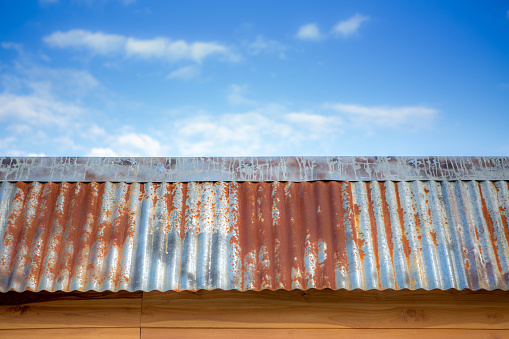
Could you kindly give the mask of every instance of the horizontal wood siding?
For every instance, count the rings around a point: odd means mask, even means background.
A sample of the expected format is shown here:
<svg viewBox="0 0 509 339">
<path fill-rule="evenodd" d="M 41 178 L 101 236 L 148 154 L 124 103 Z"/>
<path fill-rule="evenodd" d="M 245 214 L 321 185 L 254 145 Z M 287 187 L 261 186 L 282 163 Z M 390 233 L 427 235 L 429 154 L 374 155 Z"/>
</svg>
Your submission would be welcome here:
<svg viewBox="0 0 509 339">
<path fill-rule="evenodd" d="M 141 333 L 141 339 L 189 339 L 193 338 L 208 339 L 305 339 L 313 338 L 328 339 L 350 339 L 354 338 L 359 339 L 426 339 L 430 338 L 435 339 L 500 339 L 509 337 L 509 331 L 505 330 L 447 330 L 427 329 L 423 330 L 411 329 L 212 329 L 154 329 L 142 328 Z"/>
<path fill-rule="evenodd" d="M 64 293 L 32 292 L 0 294 L 0 338 L 118 338 L 260 338 L 307 338 L 311 337 L 334 338 L 496 338 L 509 338 L 509 292 L 499 291 L 391 291 L 334 291 L 330 290 L 241 292 L 216 290 L 192 292 L 108 292 Z"/>
<path fill-rule="evenodd" d="M 213 293 L 194 292 L 168 293 L 152 292 L 144 294 L 141 327 L 196 328 L 394 328 L 509 329 L 509 295 L 505 292 L 476 293 L 472 292 L 414 291 L 391 291 L 383 292 L 312 290 L 306 291 L 269 291 L 255 292 L 217 291 Z"/>
<path fill-rule="evenodd" d="M 5 339 L 39 339 L 43 338 L 58 339 L 100 339 L 140 339 L 140 329 L 136 328 L 75 328 L 71 329 L 67 328 L 65 329 L 29 329 L 7 330 L 0 330 L 0 338 Z"/>
<path fill-rule="evenodd" d="M 94 327 L 92 328 L 113 327 L 134 328 L 140 326 L 142 292 L 96 293 L 52 293 L 44 292 L 34 293 L 30 292 L 18 293 L 9 292 L 4 294 L 0 297 L 0 329 L 52 328 Z"/>
</svg>

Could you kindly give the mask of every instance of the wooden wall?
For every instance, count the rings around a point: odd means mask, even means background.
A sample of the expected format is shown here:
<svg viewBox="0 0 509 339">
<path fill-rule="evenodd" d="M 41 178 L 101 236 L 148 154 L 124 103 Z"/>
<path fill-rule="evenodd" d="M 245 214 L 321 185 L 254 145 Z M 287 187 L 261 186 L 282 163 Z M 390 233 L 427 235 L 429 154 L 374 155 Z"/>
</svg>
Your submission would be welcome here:
<svg viewBox="0 0 509 339">
<path fill-rule="evenodd" d="M 32 292 L 0 294 L 0 338 L 74 338 L 144 338 L 304 338 L 317 337 L 324 338 L 509 338 L 509 292 L 465 291 L 333 291 L 329 290 L 240 292 L 215 290 L 217 291 L 173 292 L 64 293 Z"/>
</svg>

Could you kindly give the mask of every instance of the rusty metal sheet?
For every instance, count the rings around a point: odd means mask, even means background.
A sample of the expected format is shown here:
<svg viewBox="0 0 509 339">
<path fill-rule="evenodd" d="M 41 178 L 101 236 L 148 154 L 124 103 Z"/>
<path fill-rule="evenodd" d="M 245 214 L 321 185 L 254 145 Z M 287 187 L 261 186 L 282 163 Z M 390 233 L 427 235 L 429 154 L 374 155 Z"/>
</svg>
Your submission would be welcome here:
<svg viewBox="0 0 509 339">
<path fill-rule="evenodd" d="M 299 182 L 323 180 L 350 181 L 366 181 L 459 180 L 509 180 L 509 157 L 247 157 L 225 158 L 132 158 L 29 157 L 25 158 L 0 158 L 0 181 L 81 182 L 167 182 L 245 181 L 254 182 L 288 181 Z"/>
<path fill-rule="evenodd" d="M 0 291 L 46 291 L 161 290 L 235 289 L 239 290 L 332 288 L 341 289 L 508 289 L 509 285 L 509 181 L 429 181 L 408 182 L 350 181 L 281 182 L 101 183 L 77 183 L 3 182 L 0 189 Z"/>
</svg>

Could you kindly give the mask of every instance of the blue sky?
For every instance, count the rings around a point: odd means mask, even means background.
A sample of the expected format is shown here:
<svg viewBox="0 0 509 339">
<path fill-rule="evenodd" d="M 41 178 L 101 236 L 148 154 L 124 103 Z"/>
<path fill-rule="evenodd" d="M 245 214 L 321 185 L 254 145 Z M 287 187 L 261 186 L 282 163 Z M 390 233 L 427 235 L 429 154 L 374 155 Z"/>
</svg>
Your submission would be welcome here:
<svg viewBox="0 0 509 339">
<path fill-rule="evenodd" d="M 509 155 L 509 2 L 501 1 L 215 1 L 85 0 L 0 0 L 0 154 L 11 156 L 41 155 L 52 156 L 227 156 L 296 155 Z"/>
</svg>

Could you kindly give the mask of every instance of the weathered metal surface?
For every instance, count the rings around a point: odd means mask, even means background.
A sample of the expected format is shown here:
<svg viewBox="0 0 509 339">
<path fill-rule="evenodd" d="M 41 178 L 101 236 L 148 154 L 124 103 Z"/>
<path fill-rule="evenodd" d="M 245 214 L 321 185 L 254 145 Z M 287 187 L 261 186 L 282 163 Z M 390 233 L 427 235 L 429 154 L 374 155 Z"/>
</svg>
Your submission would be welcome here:
<svg viewBox="0 0 509 339">
<path fill-rule="evenodd" d="M 509 180 L 509 157 L 250 157 L 228 158 L 87 158 L 73 157 L 55 158 L 34 157 L 30 158 L 0 158 L 0 181 L 81 182 L 167 182 L 245 181 L 253 182 L 290 181 L 296 182 L 326 180 L 349 181 L 371 181 L 454 180 Z"/>
<path fill-rule="evenodd" d="M 50 291 L 159 290 L 236 289 L 240 290 L 324 288 L 343 289 L 509 289 L 509 183 L 505 181 L 323 182 L 295 182 L 256 183 L 221 182 L 187 183 L 1 183 L 0 192 L 0 291 L 46 290 Z"/>
</svg>

